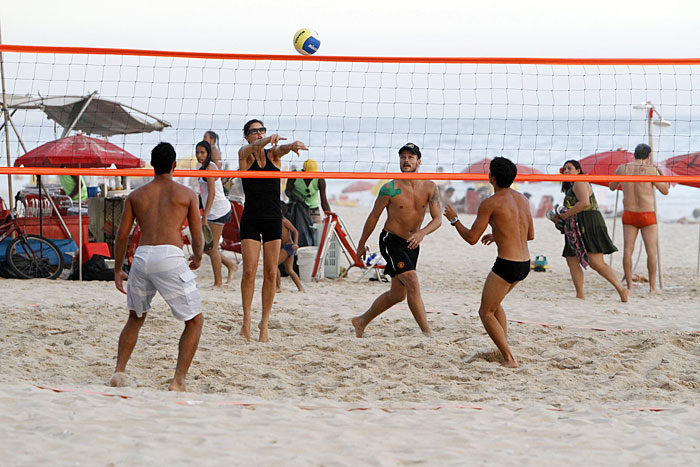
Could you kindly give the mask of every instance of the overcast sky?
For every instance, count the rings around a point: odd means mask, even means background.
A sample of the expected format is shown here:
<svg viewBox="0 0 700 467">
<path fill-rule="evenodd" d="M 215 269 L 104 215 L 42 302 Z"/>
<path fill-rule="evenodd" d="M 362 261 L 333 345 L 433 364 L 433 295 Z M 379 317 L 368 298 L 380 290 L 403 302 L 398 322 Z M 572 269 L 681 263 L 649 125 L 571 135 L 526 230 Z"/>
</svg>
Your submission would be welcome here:
<svg viewBox="0 0 700 467">
<path fill-rule="evenodd" d="M 116 3 L 91 0 L 0 0 L 3 6 L 0 18 L 3 42 L 17 44 L 112 47 L 244 53 L 294 54 L 291 43 L 294 32 L 303 26 L 318 30 L 321 41 L 320 55 L 406 56 L 653 57 L 690 57 L 699 55 L 697 36 L 700 2 L 693 0 L 590 0 L 583 2 L 560 0 L 521 1 L 515 0 L 486 1 L 450 0 L 434 1 L 384 0 L 317 1 L 271 0 L 246 2 L 226 0 L 124 0 Z"/>
</svg>

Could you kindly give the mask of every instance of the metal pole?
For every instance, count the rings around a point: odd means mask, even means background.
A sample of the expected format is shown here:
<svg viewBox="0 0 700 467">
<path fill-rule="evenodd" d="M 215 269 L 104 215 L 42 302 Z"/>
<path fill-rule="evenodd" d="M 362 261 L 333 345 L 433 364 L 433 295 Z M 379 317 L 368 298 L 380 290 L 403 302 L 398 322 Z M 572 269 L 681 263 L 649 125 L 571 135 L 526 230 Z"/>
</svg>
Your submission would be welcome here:
<svg viewBox="0 0 700 467">
<path fill-rule="evenodd" d="M 663 278 L 661 254 L 661 250 L 659 238 L 660 238 L 660 232 L 658 228 L 657 201 L 656 203 L 656 189 L 654 184 L 652 182 L 652 187 L 653 205 L 655 216 L 657 219 L 657 229 L 656 248 L 658 272 L 659 286 L 660 290 L 663 290 Z M 655 109 L 651 105 L 648 111 L 648 125 L 649 145 L 651 149 L 649 160 L 653 166 L 654 161 L 654 150 L 652 134 L 652 122 Z"/>
<path fill-rule="evenodd" d="M 0 79 L 2 83 L 2 100 L 3 112 L 5 120 L 6 155 L 7 162 L 7 166 L 11 167 L 10 154 L 10 147 L 8 121 L 9 116 L 6 98 L 6 94 L 4 74 L 4 64 L 3 53 L 0 51 Z M 12 174 L 7 174 L 8 182 L 8 192 L 9 194 L 8 199 L 10 211 L 12 210 L 14 205 L 12 181 Z M 0 29 L 0 44 L 2 43 L 1 32 L 1 26 Z"/>
<path fill-rule="evenodd" d="M 612 238 L 613 244 L 615 240 L 616 223 L 618 207 L 619 195 L 620 190 L 619 187 L 616 190 L 616 197 L 614 213 L 613 221 Z M 614 252 L 610 254 L 610 259 L 609 263 L 611 267 L 612 265 L 612 261 Z"/>
<path fill-rule="evenodd" d="M 83 239 L 82 216 L 82 176 L 78 175 L 78 194 L 79 230 L 79 243 L 78 247 L 79 251 L 79 281 L 82 281 L 82 263 L 83 254 L 82 256 Z"/>
<path fill-rule="evenodd" d="M 87 100 L 76 117 L 73 121 L 70 126 L 65 129 L 64 130 L 61 137 L 62 138 L 68 135 L 70 131 L 74 128 L 77 123 L 82 116 L 93 99 L 97 95 L 97 91 L 93 91 L 89 96 Z"/>
</svg>

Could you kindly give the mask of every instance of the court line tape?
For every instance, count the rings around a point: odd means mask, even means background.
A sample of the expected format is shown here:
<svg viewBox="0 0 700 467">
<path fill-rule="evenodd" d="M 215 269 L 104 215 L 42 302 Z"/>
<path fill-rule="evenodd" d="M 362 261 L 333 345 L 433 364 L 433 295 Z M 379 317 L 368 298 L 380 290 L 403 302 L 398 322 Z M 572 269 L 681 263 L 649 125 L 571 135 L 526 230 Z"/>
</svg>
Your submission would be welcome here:
<svg viewBox="0 0 700 467">
<path fill-rule="evenodd" d="M 388 413 L 404 411 L 433 411 L 445 409 L 463 409 L 480 411 L 489 409 L 490 407 L 455 404 L 443 404 L 439 405 L 413 406 L 406 406 L 402 407 L 396 406 L 383 407 L 361 406 L 350 407 L 346 406 L 320 405 L 297 405 L 296 408 L 307 411 L 324 410 L 341 410 L 350 412 L 357 411 L 364 411 L 379 410 Z M 273 403 L 257 402 L 233 401 L 223 401 L 211 402 L 203 401 L 189 400 L 187 401 L 176 401 L 175 404 L 182 406 L 190 406 L 207 405 L 249 407 L 269 407 L 277 405 Z M 123 399 L 136 399 L 136 397 L 119 394 L 115 394 L 82 389 L 64 388 L 58 388 L 36 385 L 37 389 L 47 390 L 58 393 L 75 393 L 91 395 L 122 398 Z M 644 411 L 645 412 L 660 412 L 672 410 L 674 408 L 664 407 L 613 407 L 608 410 Z M 554 408 L 544 408 L 548 411 L 563 412 L 566 409 Z M 523 411 L 523 407 L 508 409 L 514 412 Z"/>
<path fill-rule="evenodd" d="M 676 332 L 696 334 L 700 334 L 700 331 L 696 330 L 667 330 L 653 329 L 649 330 L 641 329 L 628 329 L 608 328 L 588 326 L 564 325 L 560 324 L 512 319 L 506 320 L 509 322 L 521 324 L 536 325 L 549 328 L 564 328 L 588 330 L 603 332 L 646 332 L 663 333 Z M 426 310 L 426 314 L 449 314 L 460 317 L 470 317 L 467 314 L 450 311 L 436 310 Z M 396 308 L 403 310 L 410 311 L 407 307 L 397 306 Z"/>
</svg>

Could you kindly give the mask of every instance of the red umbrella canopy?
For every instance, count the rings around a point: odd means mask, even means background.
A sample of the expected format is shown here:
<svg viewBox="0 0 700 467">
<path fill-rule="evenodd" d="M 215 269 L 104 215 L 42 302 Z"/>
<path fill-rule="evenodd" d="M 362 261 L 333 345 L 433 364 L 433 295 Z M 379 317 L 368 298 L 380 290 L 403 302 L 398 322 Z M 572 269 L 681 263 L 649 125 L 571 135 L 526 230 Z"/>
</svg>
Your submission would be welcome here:
<svg viewBox="0 0 700 467">
<path fill-rule="evenodd" d="M 609 151 L 590 155 L 584 158 L 579 160 L 581 167 L 583 173 L 593 175 L 613 175 L 619 165 L 630 162 L 634 160 L 634 154 L 628 151 L 620 150 Z M 593 182 L 600 185 L 608 186 L 609 182 Z"/>
<path fill-rule="evenodd" d="M 342 190 L 342 193 L 349 193 L 367 191 L 371 190 L 375 186 L 376 182 L 367 181 L 363 180 L 359 180 L 351 183 Z"/>
<path fill-rule="evenodd" d="M 675 175 L 688 176 L 700 176 L 700 152 L 690 154 L 675 156 L 664 161 L 664 167 L 669 170 Z M 700 183 L 682 183 L 682 184 L 695 187 L 700 188 Z"/>
<path fill-rule="evenodd" d="M 491 160 L 492 159 L 486 158 L 478 161 L 471 164 L 462 171 L 462 173 L 484 174 L 488 174 Z M 541 174 L 544 173 L 534 168 L 529 166 L 516 163 L 517 173 L 520 174 Z"/>
<path fill-rule="evenodd" d="M 80 167 L 85 168 L 108 167 L 113 164 L 118 168 L 135 168 L 144 167 L 145 163 L 123 149 L 111 143 L 79 134 L 71 136 L 44 144 L 30 151 L 15 161 L 15 166 L 36 167 L 68 167 L 73 168 Z"/>
</svg>

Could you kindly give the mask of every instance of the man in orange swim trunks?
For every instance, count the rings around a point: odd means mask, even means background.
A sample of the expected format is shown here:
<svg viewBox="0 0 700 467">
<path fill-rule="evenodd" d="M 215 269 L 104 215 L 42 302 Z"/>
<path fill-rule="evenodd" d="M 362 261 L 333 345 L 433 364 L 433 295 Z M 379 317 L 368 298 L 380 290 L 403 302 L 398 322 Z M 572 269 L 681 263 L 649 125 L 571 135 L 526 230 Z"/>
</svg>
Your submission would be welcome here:
<svg viewBox="0 0 700 467">
<path fill-rule="evenodd" d="M 622 217 L 624 241 L 623 266 L 627 286 L 631 291 L 632 277 L 632 257 L 637 234 L 641 230 L 647 256 L 647 264 L 650 288 L 650 292 L 656 292 L 657 245 L 658 239 L 658 230 L 654 208 L 654 188 L 658 189 L 663 195 L 669 194 L 669 183 L 661 182 L 648 183 L 640 182 L 613 182 L 608 185 L 613 191 L 622 186 L 624 211 Z M 652 164 L 650 159 L 651 149 L 648 144 L 640 144 L 636 146 L 634 154 L 635 161 L 618 166 L 615 175 L 661 175 L 659 169 Z"/>
</svg>

